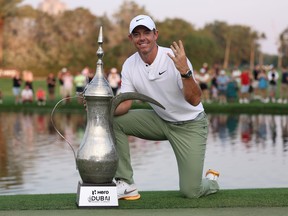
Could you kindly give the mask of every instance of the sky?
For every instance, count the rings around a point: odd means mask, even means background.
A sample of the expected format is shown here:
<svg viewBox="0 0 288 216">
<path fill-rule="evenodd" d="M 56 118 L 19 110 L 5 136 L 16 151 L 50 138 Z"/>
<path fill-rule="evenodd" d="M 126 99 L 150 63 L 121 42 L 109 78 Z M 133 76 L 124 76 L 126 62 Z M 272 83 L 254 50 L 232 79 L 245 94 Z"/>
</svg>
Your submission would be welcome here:
<svg viewBox="0 0 288 216">
<path fill-rule="evenodd" d="M 216 21 L 223 21 L 231 25 L 239 24 L 251 27 L 253 30 L 266 35 L 266 39 L 260 41 L 262 52 L 269 54 L 277 54 L 278 40 L 279 36 L 288 26 L 288 15 L 287 11 L 288 5 L 288 0 L 175 0 L 164 0 L 132 0 L 140 6 L 144 6 L 147 12 L 157 21 L 163 21 L 167 18 L 180 18 L 191 23 L 197 28 L 203 28 L 207 24 Z M 119 7 L 125 0 L 61 0 L 61 2 L 65 3 L 69 9 L 74 9 L 78 7 L 88 8 L 94 15 L 101 16 L 105 14 L 110 16 L 117 11 Z M 42 0 L 24 0 L 23 4 L 31 4 L 35 9 Z"/>
</svg>

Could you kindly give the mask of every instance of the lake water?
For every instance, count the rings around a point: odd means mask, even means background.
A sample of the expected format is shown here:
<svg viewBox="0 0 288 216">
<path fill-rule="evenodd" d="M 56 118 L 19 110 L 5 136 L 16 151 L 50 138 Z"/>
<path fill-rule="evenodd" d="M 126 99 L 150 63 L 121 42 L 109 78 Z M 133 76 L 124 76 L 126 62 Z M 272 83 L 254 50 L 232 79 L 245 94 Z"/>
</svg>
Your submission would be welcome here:
<svg viewBox="0 0 288 216">
<path fill-rule="evenodd" d="M 288 160 L 288 117 L 277 115 L 239 115 L 209 114 L 209 131 L 204 171 L 210 168 L 220 171 L 219 183 L 221 188 L 226 189 L 251 188 L 276 188 L 288 186 L 288 174 L 287 170 Z M 32 114 L 5 112 L 0 112 L 0 194 L 18 194 L 77 193 L 77 184 L 80 179 L 79 173 L 76 169 L 73 153 L 70 147 L 59 135 L 52 126 L 50 119 L 50 114 Z M 167 141 L 156 142 L 130 137 L 131 151 L 135 181 L 140 191 L 159 190 L 178 190 L 178 177 L 176 161 L 172 149 Z M 72 145 L 76 151 L 84 133 L 86 122 L 86 115 L 55 113 L 54 118 L 56 127 Z"/>
</svg>

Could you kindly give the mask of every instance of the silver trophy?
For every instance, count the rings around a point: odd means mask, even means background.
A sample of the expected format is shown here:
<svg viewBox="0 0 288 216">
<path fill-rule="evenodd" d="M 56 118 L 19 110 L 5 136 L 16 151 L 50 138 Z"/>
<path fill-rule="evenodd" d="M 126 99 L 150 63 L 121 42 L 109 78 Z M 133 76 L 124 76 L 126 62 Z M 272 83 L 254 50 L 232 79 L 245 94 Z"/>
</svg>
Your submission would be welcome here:
<svg viewBox="0 0 288 216">
<path fill-rule="evenodd" d="M 107 80 L 105 79 L 103 71 L 103 63 L 102 59 L 104 55 L 102 47 L 103 42 L 102 27 L 100 27 L 98 41 L 99 47 L 97 51 L 98 58 L 96 72 L 94 77 L 84 90 L 83 95 L 86 101 L 87 115 L 87 123 L 83 139 L 77 152 L 76 163 L 82 182 L 80 181 L 78 185 L 77 202 L 78 207 L 118 206 L 118 201 L 116 187 L 113 181 L 118 164 L 118 158 L 115 146 L 116 142 L 112 123 L 115 110 L 120 103 L 126 100 L 136 99 L 152 103 L 164 108 L 161 104 L 149 97 L 138 93 L 126 93 L 120 94 L 114 97 L 112 90 Z"/>
</svg>

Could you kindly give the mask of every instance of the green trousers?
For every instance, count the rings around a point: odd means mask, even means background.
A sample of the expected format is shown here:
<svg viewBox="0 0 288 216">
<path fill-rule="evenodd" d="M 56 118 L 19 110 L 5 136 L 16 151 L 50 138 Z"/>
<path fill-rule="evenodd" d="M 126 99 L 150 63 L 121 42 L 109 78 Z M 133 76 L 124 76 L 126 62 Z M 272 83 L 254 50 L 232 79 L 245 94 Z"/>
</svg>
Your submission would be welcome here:
<svg viewBox="0 0 288 216">
<path fill-rule="evenodd" d="M 127 114 L 115 117 L 113 125 L 116 139 L 116 148 L 119 158 L 119 162 L 115 178 L 119 178 L 130 184 L 134 183 L 133 176 L 133 170 L 131 165 L 130 152 L 128 137 L 129 135 L 148 140 L 168 140 L 170 143 L 174 151 L 178 167 L 180 191 L 188 198 L 196 198 L 216 192 L 220 189 L 217 181 L 205 179 L 202 179 L 203 169 L 207 138 L 208 130 L 208 122 L 205 112 L 201 119 L 193 121 L 189 121 L 181 124 L 176 124 L 165 121 L 158 116 L 153 110 L 130 110 Z M 155 182 L 155 184 L 161 184 L 161 182 Z"/>
</svg>

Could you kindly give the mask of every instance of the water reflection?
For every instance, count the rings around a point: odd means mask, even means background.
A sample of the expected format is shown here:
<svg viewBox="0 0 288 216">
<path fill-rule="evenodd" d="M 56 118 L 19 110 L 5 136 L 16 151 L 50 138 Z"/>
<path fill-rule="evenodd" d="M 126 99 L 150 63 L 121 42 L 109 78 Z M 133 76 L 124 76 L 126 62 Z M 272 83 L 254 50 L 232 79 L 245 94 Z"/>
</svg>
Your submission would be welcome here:
<svg viewBox="0 0 288 216">
<path fill-rule="evenodd" d="M 214 114 L 208 115 L 210 123 L 205 169 L 212 168 L 218 169 L 221 173 L 220 184 L 222 188 L 252 188 L 275 187 L 288 187 L 288 173 L 283 171 L 287 166 L 288 136 L 288 117 L 277 115 L 236 115 Z M 73 153 L 68 145 L 56 132 L 51 123 L 49 114 L 39 114 L 0 112 L 0 194 L 9 194 L 46 193 L 75 193 L 79 175 L 76 169 Z M 176 162 L 172 149 L 167 141 L 158 142 L 142 140 L 134 137 L 130 137 L 132 161 L 135 173 L 135 179 L 140 190 L 178 190 L 178 178 Z M 54 119 L 56 127 L 72 145 L 74 149 L 78 148 L 84 133 L 86 122 L 86 114 L 70 114 L 56 113 Z"/>
<path fill-rule="evenodd" d="M 222 188 L 246 188 L 279 187 L 288 187 L 288 175 L 283 171 L 287 165 L 287 137 L 288 133 L 287 129 L 288 120 L 288 116 L 266 115 L 210 115 L 211 138 L 208 142 L 207 150 L 206 165 L 213 167 L 217 167 L 221 172 L 221 176 Z"/>
<path fill-rule="evenodd" d="M 75 171 L 75 165 L 72 153 L 68 146 L 56 132 L 51 123 L 49 115 L 45 114 L 17 113 L 0 113 L 1 130 L 0 131 L 0 193 L 28 193 L 39 190 L 48 193 L 50 186 L 53 190 L 53 182 L 57 182 L 59 178 L 67 179 L 62 173 L 68 167 Z M 84 130 L 85 118 L 79 115 L 59 114 L 55 114 L 55 122 L 57 127 L 66 138 L 73 144 L 74 148 L 78 147 L 78 140 L 82 139 L 82 135 Z"/>
<path fill-rule="evenodd" d="M 267 144 L 267 142 L 271 142 L 274 147 L 277 143 L 277 139 L 282 139 L 281 141 L 283 145 L 283 151 L 286 152 L 287 151 L 288 131 L 288 116 L 262 115 L 230 115 L 221 114 L 217 115 L 210 115 L 210 129 L 212 142 L 220 139 L 222 144 L 225 144 L 228 140 L 233 146 L 239 137 L 242 143 L 248 148 L 252 148 L 255 144 L 264 148 Z"/>
</svg>

